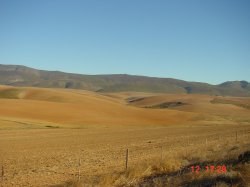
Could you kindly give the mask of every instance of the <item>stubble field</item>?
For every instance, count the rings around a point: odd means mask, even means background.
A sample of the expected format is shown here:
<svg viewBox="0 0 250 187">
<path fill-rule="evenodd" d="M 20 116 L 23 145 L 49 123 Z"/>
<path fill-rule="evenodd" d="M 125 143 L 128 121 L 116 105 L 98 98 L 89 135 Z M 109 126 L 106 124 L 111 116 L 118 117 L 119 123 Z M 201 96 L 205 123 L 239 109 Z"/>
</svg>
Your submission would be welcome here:
<svg viewBox="0 0 250 187">
<path fill-rule="evenodd" d="M 249 98 L 239 98 L 203 95 L 174 95 L 147 93 L 132 93 L 128 92 L 103 94 L 83 91 L 73 90 L 26 88 L 20 88 L 1 86 L 0 91 L 0 162 L 1 166 L 0 181 L 2 186 L 135 186 L 185 186 L 205 184 L 212 185 L 239 185 L 247 186 L 249 182 L 249 164 L 241 161 L 238 156 L 250 150 L 249 138 L 250 134 L 250 121 Z M 191 171 L 191 165 L 226 165 L 228 170 L 226 173 L 208 172 L 202 171 L 198 173 Z M 126 153 L 128 148 L 128 169 L 125 171 Z M 250 157 L 244 156 L 245 161 Z"/>
</svg>

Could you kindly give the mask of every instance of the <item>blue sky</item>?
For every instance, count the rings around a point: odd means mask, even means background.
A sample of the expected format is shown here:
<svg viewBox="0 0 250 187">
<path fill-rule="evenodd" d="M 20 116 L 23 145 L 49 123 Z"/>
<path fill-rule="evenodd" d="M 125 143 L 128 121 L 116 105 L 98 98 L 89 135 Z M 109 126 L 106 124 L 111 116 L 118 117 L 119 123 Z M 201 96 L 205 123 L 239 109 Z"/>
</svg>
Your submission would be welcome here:
<svg viewBox="0 0 250 187">
<path fill-rule="evenodd" d="M 57 70 L 76 73 L 89 74 L 129 74 L 176 78 L 191 81 L 206 82 L 215 84 L 230 80 L 245 80 L 250 81 L 250 0 L 244 0 L 149 0 L 39 0 L 0 0 L 0 64 L 17 64 L 45 70 Z"/>
</svg>

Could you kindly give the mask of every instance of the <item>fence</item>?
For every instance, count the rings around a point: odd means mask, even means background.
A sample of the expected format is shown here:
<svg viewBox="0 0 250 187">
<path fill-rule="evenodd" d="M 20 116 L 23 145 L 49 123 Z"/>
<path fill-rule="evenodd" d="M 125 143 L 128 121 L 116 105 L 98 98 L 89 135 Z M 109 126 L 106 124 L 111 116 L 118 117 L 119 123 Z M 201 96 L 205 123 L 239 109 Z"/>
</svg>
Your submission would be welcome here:
<svg viewBox="0 0 250 187">
<path fill-rule="evenodd" d="M 152 140 L 147 141 L 146 144 L 140 145 L 127 146 L 127 147 L 124 146 L 117 149 L 116 154 L 112 153 L 106 154 L 108 153 L 103 152 L 99 155 L 95 155 L 98 160 L 93 159 L 92 163 L 100 163 L 93 166 L 99 172 L 93 173 L 98 175 L 107 175 L 112 173 L 117 172 L 127 171 L 138 166 L 138 165 L 148 161 L 163 163 L 170 155 L 179 155 L 187 159 L 190 157 L 198 157 L 200 153 L 208 154 L 213 147 L 224 143 L 228 141 L 230 145 L 236 145 L 242 143 L 242 141 L 248 141 L 250 136 L 249 130 L 240 130 L 226 134 L 224 133 L 212 133 L 206 136 L 188 135 L 174 138 L 170 138 L 166 137 L 164 141 L 159 142 Z M 63 178 L 73 179 L 78 181 L 83 180 L 88 177 L 93 170 L 89 170 L 85 160 L 87 159 L 83 153 L 83 155 L 79 154 L 78 158 L 73 159 L 75 164 L 70 164 L 69 167 L 71 169 L 65 169 L 59 165 L 57 169 L 52 169 L 48 168 L 42 172 L 49 172 L 53 175 L 54 174 L 60 175 L 62 179 Z M 1 185 L 7 180 L 11 180 L 14 175 L 7 165 L 2 164 L 1 169 Z M 98 157 L 105 157 L 101 165 Z M 106 172 L 103 168 L 109 168 Z M 105 158 L 107 154 L 110 158 Z"/>
</svg>

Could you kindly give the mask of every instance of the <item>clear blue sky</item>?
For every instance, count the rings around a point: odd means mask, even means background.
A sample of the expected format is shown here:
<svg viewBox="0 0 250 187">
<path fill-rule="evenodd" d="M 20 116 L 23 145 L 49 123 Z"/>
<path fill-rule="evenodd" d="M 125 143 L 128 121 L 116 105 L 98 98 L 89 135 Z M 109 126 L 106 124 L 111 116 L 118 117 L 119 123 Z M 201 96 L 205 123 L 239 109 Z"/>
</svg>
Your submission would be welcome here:
<svg viewBox="0 0 250 187">
<path fill-rule="evenodd" d="M 191 81 L 207 82 L 215 84 L 230 80 L 245 80 L 250 81 L 250 0 L 244 0 L 149 0 L 44 0 L 0 0 L 0 64 L 17 64 L 45 70 L 56 70 L 86 74 L 117 74 L 121 73 L 176 78 Z"/>
</svg>

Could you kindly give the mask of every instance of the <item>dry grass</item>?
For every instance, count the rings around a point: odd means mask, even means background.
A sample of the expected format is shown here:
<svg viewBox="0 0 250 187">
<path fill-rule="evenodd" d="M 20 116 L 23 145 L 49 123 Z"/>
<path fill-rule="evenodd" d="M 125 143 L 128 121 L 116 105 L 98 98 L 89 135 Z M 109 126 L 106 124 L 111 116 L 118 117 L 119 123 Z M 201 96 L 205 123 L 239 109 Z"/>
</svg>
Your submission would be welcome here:
<svg viewBox="0 0 250 187">
<path fill-rule="evenodd" d="M 168 127 L 156 126 L 147 127 L 143 126 L 121 128 L 121 127 L 78 129 L 53 129 L 21 130 L 2 130 L 0 138 L 0 147 L 1 151 L 0 160 L 4 164 L 5 170 L 4 186 L 36 186 L 47 186 L 51 185 L 64 186 L 88 185 L 105 186 L 126 186 L 140 184 L 144 178 L 156 175 L 167 174 L 178 171 L 183 166 L 187 166 L 193 163 L 202 163 L 206 161 L 215 161 L 235 158 L 241 153 L 249 149 L 249 126 L 243 125 L 238 126 L 226 125 L 216 126 L 212 125 L 204 127 L 205 126 L 169 126 Z M 171 184 L 178 184 L 188 179 L 191 174 L 180 177 L 167 178 Z M 129 147 L 129 170 L 125 172 L 125 149 Z M 80 168 L 81 174 L 81 182 L 77 184 L 78 178 L 78 161 L 81 157 L 82 163 Z M 166 182 L 156 177 L 156 186 Z M 238 130 L 238 141 L 235 140 L 235 131 Z M 249 177 L 249 173 L 244 175 L 244 179 Z M 205 145 L 206 137 L 208 140 L 207 148 Z M 219 135 L 218 132 L 222 132 L 223 128 L 225 132 Z M 161 153 L 163 159 L 161 162 Z"/>
<path fill-rule="evenodd" d="M 180 171 L 180 167 L 187 166 L 194 163 L 202 163 L 235 158 L 241 153 L 249 149 L 250 123 L 250 111 L 244 108 L 233 105 L 220 103 L 214 104 L 210 102 L 216 96 L 196 95 L 169 95 L 145 93 L 113 93 L 102 95 L 97 93 L 75 90 L 46 89 L 34 88 L 15 88 L 0 86 L 0 90 L 3 90 L 0 101 L 0 166 L 4 166 L 4 177 L 0 179 L 1 185 L 6 186 L 91 186 L 131 186 L 141 185 L 168 186 L 189 185 L 194 181 L 198 184 L 203 182 L 215 180 L 218 187 L 226 184 L 218 175 L 209 175 L 201 173 L 197 175 L 190 173 L 169 177 L 170 174 Z M 249 172 L 244 165 L 237 168 L 224 179 L 226 180 L 236 178 L 244 179 L 244 183 L 249 181 Z M 174 109 L 149 109 L 139 107 L 166 102 L 184 102 L 188 105 L 175 107 Z M 125 173 L 125 151 L 128 147 L 129 151 L 129 169 Z M 125 101 L 129 98 L 142 97 L 146 99 L 133 102 L 133 106 Z M 78 182 L 78 172 L 80 168 L 82 180 Z M 250 98 L 236 98 L 242 102 Z M 238 141 L 234 140 L 236 131 L 238 132 Z M 79 159 L 83 160 L 81 166 L 77 165 Z"/>
<path fill-rule="evenodd" d="M 240 154 L 250 150 L 249 138 L 246 134 L 241 138 L 241 142 L 236 142 L 233 137 L 228 137 L 226 141 L 221 142 L 217 141 L 212 141 L 205 147 L 202 145 L 193 145 L 178 148 L 164 156 L 162 160 L 159 157 L 155 156 L 147 160 L 143 160 L 138 164 L 134 166 L 134 165 L 127 171 L 108 174 L 99 177 L 99 179 L 89 183 L 99 186 L 172 186 L 202 186 L 208 184 L 216 186 L 228 186 L 232 185 L 238 186 L 250 184 L 250 181 L 242 176 L 240 171 L 245 169 L 250 165 L 241 165 L 241 169 L 235 169 L 235 166 L 230 165 L 230 160 L 237 159 Z M 191 172 L 191 165 L 195 165 L 204 166 L 209 164 L 210 165 L 222 165 L 226 164 L 227 168 L 227 172 L 224 174 L 220 174 L 216 172 L 208 172 L 202 171 L 197 174 Z M 248 177 L 249 177 L 250 173 L 247 173 Z"/>
</svg>

